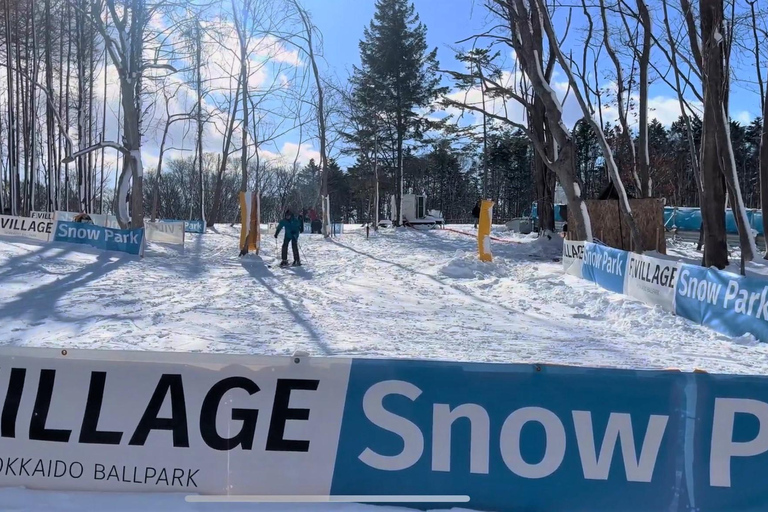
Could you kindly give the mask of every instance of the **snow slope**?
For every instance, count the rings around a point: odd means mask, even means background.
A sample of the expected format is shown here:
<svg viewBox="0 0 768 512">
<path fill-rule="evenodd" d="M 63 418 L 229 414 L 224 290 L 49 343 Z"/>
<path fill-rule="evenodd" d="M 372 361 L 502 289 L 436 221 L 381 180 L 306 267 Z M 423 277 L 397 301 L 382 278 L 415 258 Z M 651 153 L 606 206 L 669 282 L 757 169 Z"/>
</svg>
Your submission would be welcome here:
<svg viewBox="0 0 768 512">
<path fill-rule="evenodd" d="M 317 235 L 303 235 L 300 240 L 306 266 L 295 271 L 266 267 L 275 263 L 275 240 L 266 232 L 262 255 L 237 258 L 238 229 L 222 225 L 204 235 L 191 235 L 184 251 L 150 244 L 144 260 L 55 243 L 42 244 L 17 238 L 0 238 L 0 341 L 21 346 L 104 348 L 268 354 L 289 354 L 298 349 L 320 356 L 400 357 L 503 362 L 532 362 L 643 368 L 672 367 L 734 373 L 768 373 L 768 345 L 728 338 L 628 298 L 607 292 L 589 283 L 563 274 L 559 263 L 552 260 L 561 254 L 560 240 L 542 241 L 528 235 L 493 244 L 494 263 L 481 265 L 476 258 L 475 238 L 446 230 L 388 229 L 366 239 L 363 230 L 348 225 L 345 234 L 330 242 Z M 471 225 L 455 227 L 470 234 Z"/>
</svg>

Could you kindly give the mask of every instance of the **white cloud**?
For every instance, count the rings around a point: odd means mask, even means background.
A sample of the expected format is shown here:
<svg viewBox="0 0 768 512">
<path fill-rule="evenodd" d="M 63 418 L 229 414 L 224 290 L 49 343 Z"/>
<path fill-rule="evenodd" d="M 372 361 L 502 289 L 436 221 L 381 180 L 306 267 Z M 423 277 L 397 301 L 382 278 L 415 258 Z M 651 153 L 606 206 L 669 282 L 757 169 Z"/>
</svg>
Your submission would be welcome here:
<svg viewBox="0 0 768 512">
<path fill-rule="evenodd" d="M 283 166 L 287 167 L 292 166 L 295 160 L 299 166 L 304 166 L 313 158 L 319 165 L 320 157 L 320 153 L 310 143 L 303 143 L 300 145 L 294 142 L 284 142 L 280 148 L 274 151 L 262 149 L 260 154 L 263 159 L 275 165 Z"/>
</svg>

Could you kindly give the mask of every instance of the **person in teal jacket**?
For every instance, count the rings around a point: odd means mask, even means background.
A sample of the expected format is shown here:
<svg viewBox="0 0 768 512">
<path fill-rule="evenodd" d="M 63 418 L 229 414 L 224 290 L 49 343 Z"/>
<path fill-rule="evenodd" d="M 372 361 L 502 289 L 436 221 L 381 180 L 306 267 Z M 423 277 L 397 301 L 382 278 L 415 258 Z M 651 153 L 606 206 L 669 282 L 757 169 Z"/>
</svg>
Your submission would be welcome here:
<svg viewBox="0 0 768 512">
<path fill-rule="evenodd" d="M 301 264 L 298 246 L 298 239 L 300 231 L 300 225 L 299 221 L 290 210 L 286 210 L 284 218 L 279 223 L 275 235 L 276 240 L 280 232 L 284 227 L 285 231 L 282 247 L 282 260 L 279 266 L 288 266 L 287 255 L 289 242 L 291 244 L 294 259 L 293 266 L 300 266 Z"/>
</svg>

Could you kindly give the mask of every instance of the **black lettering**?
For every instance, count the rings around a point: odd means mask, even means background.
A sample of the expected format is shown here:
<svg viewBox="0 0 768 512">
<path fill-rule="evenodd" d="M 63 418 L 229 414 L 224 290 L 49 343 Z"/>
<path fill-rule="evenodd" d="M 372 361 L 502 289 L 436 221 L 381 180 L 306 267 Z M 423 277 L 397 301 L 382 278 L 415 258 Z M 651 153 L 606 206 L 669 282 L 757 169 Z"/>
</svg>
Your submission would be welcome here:
<svg viewBox="0 0 768 512">
<path fill-rule="evenodd" d="M 278 379 L 276 389 L 274 403 L 268 434 L 266 446 L 266 451 L 309 452 L 309 440 L 288 440 L 284 439 L 286 423 L 289 420 L 308 420 L 310 409 L 294 409 L 289 407 L 291 390 L 318 390 L 319 380 L 291 379 Z"/>
<path fill-rule="evenodd" d="M 105 479 L 106 476 L 105 471 L 105 466 L 101 464 L 97 463 L 96 463 L 94 467 L 94 480 L 101 480 Z"/>
<path fill-rule="evenodd" d="M 70 465 L 69 469 L 69 473 L 71 478 L 79 479 L 83 474 L 84 470 L 83 465 L 79 462 L 74 462 Z M 79 467 L 79 471 L 77 475 L 75 475 L 74 469 L 76 465 Z"/>
<path fill-rule="evenodd" d="M 164 481 L 167 486 L 169 484 L 166 469 L 162 468 L 159 476 L 156 482 L 156 486 L 157 484 L 158 486 L 161 481 Z"/>
<path fill-rule="evenodd" d="M 20 476 L 23 472 L 26 476 L 30 476 L 26 466 L 30 463 L 32 459 L 26 459 L 26 460 L 22 458 L 21 461 L 19 471 Z"/>
<path fill-rule="evenodd" d="M 174 486 L 177 478 L 179 482 L 179 486 L 183 486 L 182 480 L 181 479 L 184 475 L 185 473 L 183 469 L 178 468 L 174 468 L 171 482 L 171 486 Z M 178 471 L 178 476 L 177 474 Z"/>
<path fill-rule="evenodd" d="M 44 476 L 50 477 L 50 467 L 48 473 L 46 474 L 44 465 L 42 459 L 38 459 L 38 460 L 37 464 L 36 464 L 31 476 L 35 476 L 38 472 L 42 474 Z M 49 460 L 49 464 L 50 466 L 50 462 Z"/>
<path fill-rule="evenodd" d="M 5 399 L 2 414 L 0 418 L 0 436 L 5 437 L 15 438 L 16 422 L 23 391 L 25 381 L 26 369 L 22 368 L 11 368 L 8 390 Z"/>
<path fill-rule="evenodd" d="M 129 483 L 130 481 L 126 479 L 126 466 L 122 466 L 122 480 L 120 481 L 124 482 Z"/>
<path fill-rule="evenodd" d="M 14 476 L 18 476 L 13 468 L 13 464 L 17 462 L 20 459 L 16 458 L 12 460 L 8 459 L 6 466 L 5 475 L 7 476 L 9 472 L 10 471 Z"/>
<path fill-rule="evenodd" d="M 190 470 L 188 470 L 187 482 L 186 486 L 189 487 L 191 482 L 192 486 L 197 487 L 196 483 L 193 479 L 196 474 L 201 470 L 198 469 L 193 472 L 190 468 Z"/>
<path fill-rule="evenodd" d="M 81 430 L 79 439 L 79 443 L 90 444 L 119 445 L 124 433 L 112 431 L 98 431 L 98 424 L 103 402 L 104 392 L 106 377 L 106 372 L 92 372 L 90 382 L 88 395 Z"/>
<path fill-rule="evenodd" d="M 68 442 L 71 434 L 71 430 L 57 429 L 47 429 L 46 424 L 51 402 L 55 379 L 56 371 L 51 369 L 42 369 L 40 375 L 39 384 L 29 429 L 29 440 L 36 440 L 54 442 Z"/>
<path fill-rule="evenodd" d="M 145 469 L 145 474 L 144 483 L 145 483 L 156 476 L 157 472 L 156 471 L 153 467 L 148 467 L 146 468 Z M 151 470 L 151 475 L 150 473 Z"/>
<path fill-rule="evenodd" d="M 64 476 L 67 472 L 67 465 L 64 461 L 58 460 L 56 460 L 54 467 L 54 477 L 59 478 Z M 59 473 L 59 468 L 61 464 L 61 473 Z"/>
<path fill-rule="evenodd" d="M 212 386 L 202 402 L 200 420 L 200 432 L 205 443 L 214 450 L 226 451 L 242 445 L 243 450 L 251 450 L 253 445 L 259 409 L 242 409 L 236 408 L 232 410 L 232 419 L 242 421 L 242 426 L 239 432 L 233 436 L 228 438 L 221 437 L 217 432 L 216 423 L 219 405 L 224 395 L 232 389 L 242 389 L 252 395 L 261 390 L 252 380 L 242 377 L 230 377 L 220 381 Z"/>
<path fill-rule="evenodd" d="M 142 482 L 137 479 L 137 471 L 138 471 L 137 467 L 134 466 L 133 471 L 133 478 L 132 482 L 135 483 L 139 484 Z"/>
<path fill-rule="evenodd" d="M 116 466 L 112 465 L 108 475 L 107 478 L 108 482 L 111 478 L 115 477 L 114 478 L 119 481 L 120 477 Z"/>
<path fill-rule="evenodd" d="M 172 430 L 174 447 L 189 447 L 188 427 L 186 413 L 186 408 L 182 378 L 180 374 L 163 374 L 160 379 L 147 407 L 128 445 L 144 445 L 150 432 L 154 430 Z M 170 390 L 171 418 L 157 418 L 166 396 Z"/>
</svg>

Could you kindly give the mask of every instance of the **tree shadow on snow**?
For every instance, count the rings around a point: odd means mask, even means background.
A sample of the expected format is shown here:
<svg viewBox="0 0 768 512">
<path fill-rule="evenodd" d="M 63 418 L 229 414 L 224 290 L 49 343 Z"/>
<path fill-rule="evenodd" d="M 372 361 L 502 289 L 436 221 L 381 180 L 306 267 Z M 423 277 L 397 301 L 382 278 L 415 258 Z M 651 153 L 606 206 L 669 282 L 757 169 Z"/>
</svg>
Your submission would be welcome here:
<svg viewBox="0 0 768 512">
<path fill-rule="evenodd" d="M 316 330 L 311 323 L 295 306 L 288 298 L 285 294 L 277 290 L 270 282 L 279 282 L 271 270 L 267 267 L 259 255 L 245 259 L 241 259 L 241 265 L 263 288 L 282 301 L 285 309 L 293 318 L 296 323 L 305 330 L 311 339 L 325 356 L 333 355 L 327 343 L 323 341 L 322 337 Z"/>
<path fill-rule="evenodd" d="M 17 237 L 6 237 L 0 236 L 0 241 L 12 245 L 19 244 L 36 246 L 37 248 L 19 255 L 8 258 L 0 268 L 0 284 L 4 281 L 30 273 L 34 273 L 38 272 L 42 273 L 55 274 L 55 273 L 41 267 L 40 264 L 56 260 L 66 254 L 73 252 L 72 248 L 66 244 L 57 244 L 28 239 L 21 240 Z"/>
<path fill-rule="evenodd" d="M 62 312 L 57 310 L 57 303 L 70 292 L 100 278 L 117 269 L 125 263 L 136 259 L 132 256 L 116 256 L 112 253 L 99 253 L 96 261 L 76 271 L 65 274 L 62 278 L 25 291 L 19 294 L 12 300 L 0 306 L 0 323 L 8 319 L 15 319 L 24 318 L 29 319 L 31 326 L 40 325 L 49 319 L 68 323 L 80 323 L 77 319 L 65 316 Z M 115 320 L 129 317 L 116 317 L 112 315 L 105 315 L 102 317 Z M 87 320 L 92 321 L 94 317 L 90 315 Z"/>
</svg>

